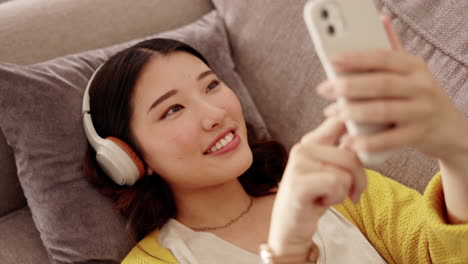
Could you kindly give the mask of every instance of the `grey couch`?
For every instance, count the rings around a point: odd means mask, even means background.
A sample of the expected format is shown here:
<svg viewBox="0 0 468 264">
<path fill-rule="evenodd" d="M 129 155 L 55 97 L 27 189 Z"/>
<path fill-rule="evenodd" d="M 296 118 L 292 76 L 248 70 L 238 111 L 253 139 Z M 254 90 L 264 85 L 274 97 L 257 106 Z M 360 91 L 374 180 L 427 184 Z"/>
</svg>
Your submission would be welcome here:
<svg viewBox="0 0 468 264">
<path fill-rule="evenodd" d="M 78 1 L 68 0 L 12 0 L 0 4 L 0 61 L 28 65 L 68 54 L 101 47 L 152 34 L 191 22 L 216 7 L 224 20 L 236 71 L 243 80 L 271 135 L 285 144 L 288 148 L 304 134 L 322 121 L 322 108 L 328 103 L 315 95 L 314 87 L 325 78 L 301 17 L 304 0 L 271 2 L 266 0 L 246 1 L 218 0 L 182 0 L 160 1 L 103 0 L 99 1 L 85 0 Z M 466 10 L 468 5 L 465 1 L 398 0 L 376 0 L 378 8 L 390 16 L 408 51 L 425 58 L 437 78 L 460 111 L 468 115 L 468 37 Z M 36 228 L 17 176 L 15 159 L 1 132 L 0 134 L 0 263 L 48 263 L 48 257 Z M 436 161 L 408 149 L 400 151 L 376 170 L 422 192 L 428 181 L 438 169 Z"/>
</svg>

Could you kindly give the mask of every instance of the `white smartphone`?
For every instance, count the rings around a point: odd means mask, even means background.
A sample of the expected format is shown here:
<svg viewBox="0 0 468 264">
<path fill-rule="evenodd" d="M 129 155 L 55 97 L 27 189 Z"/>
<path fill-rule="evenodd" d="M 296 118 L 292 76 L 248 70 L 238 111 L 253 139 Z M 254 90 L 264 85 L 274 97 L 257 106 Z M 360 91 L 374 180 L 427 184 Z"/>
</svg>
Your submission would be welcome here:
<svg viewBox="0 0 468 264">
<path fill-rule="evenodd" d="M 335 72 L 330 61 L 331 57 L 344 52 L 370 50 L 375 49 L 391 49 L 392 47 L 382 23 L 378 12 L 372 0 L 309 0 L 304 7 L 304 19 L 322 65 L 327 75 L 328 79 L 333 80 L 340 77 L 341 73 Z M 348 131 L 351 135 L 362 134 L 369 134 L 388 129 L 390 125 L 363 124 L 350 121 L 345 122 Z M 358 156 L 363 164 L 367 166 L 375 166 L 384 162 L 394 151 L 386 151 L 384 152 L 359 152 Z M 343 98 L 339 98 L 337 103 L 346 103 L 347 99 Z"/>
</svg>

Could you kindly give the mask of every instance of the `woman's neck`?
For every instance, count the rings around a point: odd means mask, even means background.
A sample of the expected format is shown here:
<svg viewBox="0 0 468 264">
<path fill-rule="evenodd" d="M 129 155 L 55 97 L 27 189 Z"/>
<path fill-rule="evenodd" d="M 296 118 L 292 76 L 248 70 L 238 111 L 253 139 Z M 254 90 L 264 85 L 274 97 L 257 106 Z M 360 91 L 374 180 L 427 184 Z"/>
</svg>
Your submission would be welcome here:
<svg viewBox="0 0 468 264">
<path fill-rule="evenodd" d="M 251 201 L 251 197 L 246 192 L 238 180 L 236 179 L 223 184 L 195 190 L 173 190 L 177 207 L 176 220 L 189 227 L 194 228 L 217 227 L 225 225 L 247 210 Z"/>
</svg>

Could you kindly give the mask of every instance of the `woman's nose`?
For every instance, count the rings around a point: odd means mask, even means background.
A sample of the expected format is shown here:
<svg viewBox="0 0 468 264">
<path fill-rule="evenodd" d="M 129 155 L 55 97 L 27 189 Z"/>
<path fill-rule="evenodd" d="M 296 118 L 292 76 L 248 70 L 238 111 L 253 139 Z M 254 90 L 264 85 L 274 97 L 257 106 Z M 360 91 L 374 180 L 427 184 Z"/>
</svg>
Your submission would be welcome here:
<svg viewBox="0 0 468 264">
<path fill-rule="evenodd" d="M 226 110 L 217 106 L 209 105 L 210 106 L 206 107 L 202 113 L 202 123 L 203 129 L 208 131 L 215 128 L 220 125 L 224 123 L 227 116 L 227 114 Z"/>
</svg>

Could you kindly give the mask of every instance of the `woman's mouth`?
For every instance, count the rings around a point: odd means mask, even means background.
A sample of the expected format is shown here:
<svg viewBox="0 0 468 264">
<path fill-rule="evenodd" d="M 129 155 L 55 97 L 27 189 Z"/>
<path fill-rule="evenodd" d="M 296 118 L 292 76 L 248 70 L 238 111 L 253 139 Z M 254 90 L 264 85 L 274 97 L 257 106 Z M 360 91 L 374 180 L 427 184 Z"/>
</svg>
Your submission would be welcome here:
<svg viewBox="0 0 468 264">
<path fill-rule="evenodd" d="M 217 155 L 226 153 L 234 149 L 238 146 L 240 142 L 240 138 L 239 137 L 234 131 L 230 131 L 232 132 L 227 133 L 223 138 L 219 139 L 213 147 L 204 154 L 209 155 Z"/>
</svg>

